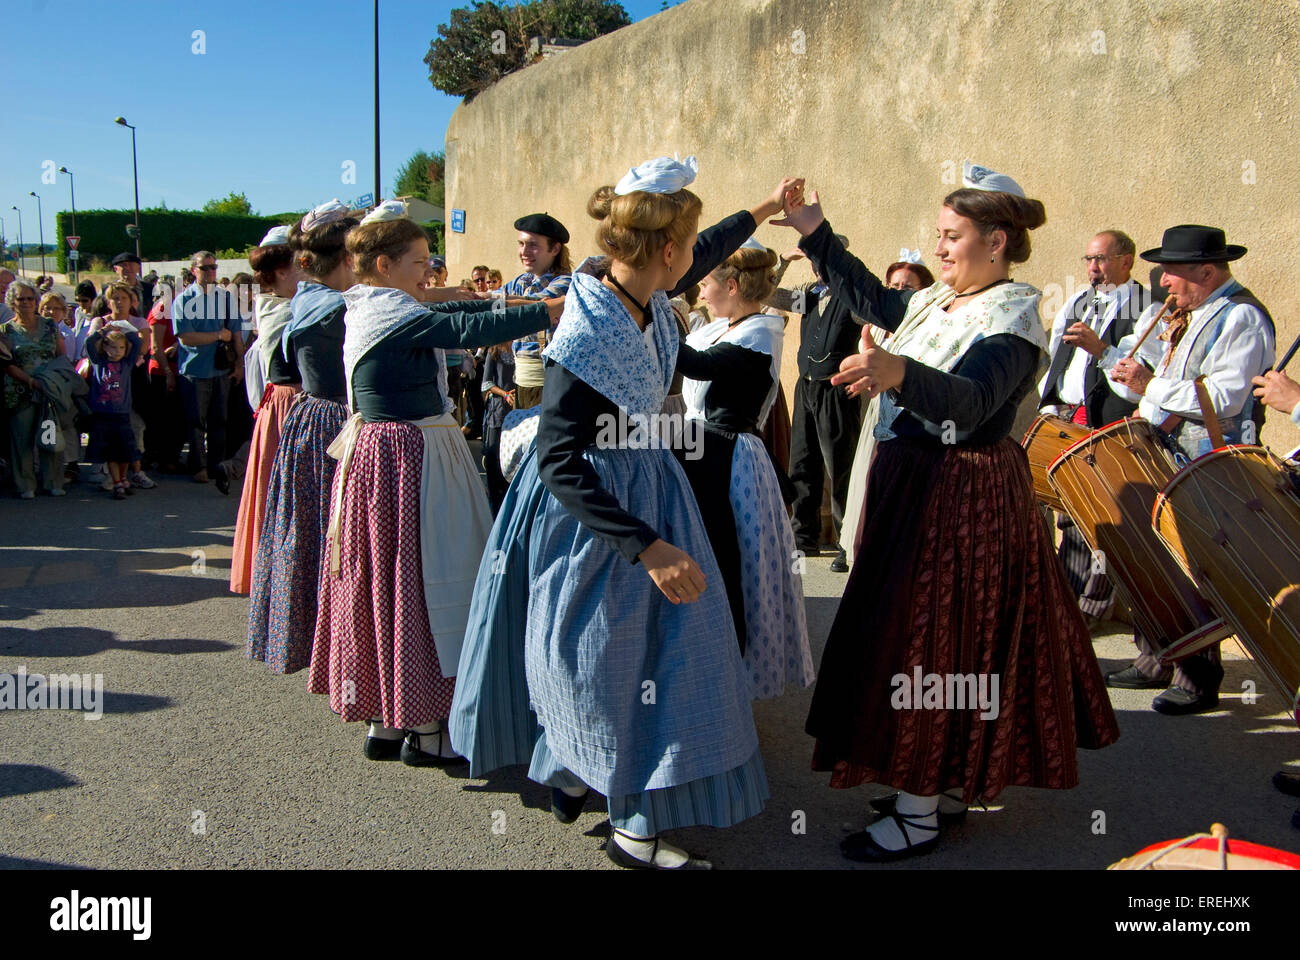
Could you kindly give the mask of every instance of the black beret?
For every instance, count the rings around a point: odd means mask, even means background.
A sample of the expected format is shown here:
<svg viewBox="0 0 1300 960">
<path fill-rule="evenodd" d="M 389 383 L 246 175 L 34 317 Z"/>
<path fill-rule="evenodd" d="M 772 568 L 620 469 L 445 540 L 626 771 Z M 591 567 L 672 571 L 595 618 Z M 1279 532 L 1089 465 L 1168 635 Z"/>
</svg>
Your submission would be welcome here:
<svg viewBox="0 0 1300 960">
<path fill-rule="evenodd" d="M 110 265 L 114 267 L 127 262 L 134 262 L 138 264 L 142 263 L 141 259 L 133 253 L 128 252 L 124 252 L 116 255 L 112 260 Z"/>
<path fill-rule="evenodd" d="M 540 235 L 566 245 L 569 241 L 570 235 L 566 228 L 556 219 L 545 213 L 525 215 L 514 222 L 514 229 Z"/>
</svg>

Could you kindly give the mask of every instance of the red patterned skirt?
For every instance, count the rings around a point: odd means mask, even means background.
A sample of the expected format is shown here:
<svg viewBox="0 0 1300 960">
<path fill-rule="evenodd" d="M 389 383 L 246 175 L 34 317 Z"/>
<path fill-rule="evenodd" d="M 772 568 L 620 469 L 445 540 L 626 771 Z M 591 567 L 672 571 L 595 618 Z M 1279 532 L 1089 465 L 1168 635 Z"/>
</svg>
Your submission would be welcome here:
<svg viewBox="0 0 1300 960">
<path fill-rule="evenodd" d="M 1006 438 L 991 446 L 932 448 L 894 439 L 879 445 L 866 492 L 862 544 L 829 636 L 806 729 L 816 740 L 812 769 L 832 772 L 831 787 L 844 788 L 875 780 L 923 797 L 959 787 L 966 802 L 993 799 L 1007 786 L 1070 788 L 1078 784 L 1077 747 L 1098 748 L 1114 742 L 1120 733 L 1083 619 L 1057 560 L 1050 534 L 1036 506 L 1025 452 Z M 981 709 L 970 694 L 981 683 L 995 709 Z"/>
<path fill-rule="evenodd" d="M 252 582 L 252 571 L 265 515 L 268 483 L 278 447 L 283 421 L 301 392 L 300 385 L 268 385 L 257 412 L 236 522 L 231 565 L 230 591 L 239 594 L 249 594 Z"/>
<path fill-rule="evenodd" d="M 331 709 L 348 722 L 380 718 L 387 727 L 410 728 L 445 719 L 449 715 L 455 680 L 442 675 L 427 612 L 422 574 L 420 488 L 424 438 L 420 429 L 405 421 L 364 424 L 346 477 L 341 469 L 334 473 L 333 488 L 344 484 L 340 532 L 340 570 L 332 576 L 328 556 L 322 559 L 317 620 L 308 679 L 309 692 L 329 695 Z"/>
</svg>

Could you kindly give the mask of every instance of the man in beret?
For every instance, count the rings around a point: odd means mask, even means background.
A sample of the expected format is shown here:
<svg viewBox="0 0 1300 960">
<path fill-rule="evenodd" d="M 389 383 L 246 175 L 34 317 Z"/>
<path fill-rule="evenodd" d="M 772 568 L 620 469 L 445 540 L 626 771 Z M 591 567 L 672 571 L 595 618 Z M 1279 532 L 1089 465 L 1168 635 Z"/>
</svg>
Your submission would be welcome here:
<svg viewBox="0 0 1300 960">
<path fill-rule="evenodd" d="M 567 246 L 570 234 L 561 222 L 546 213 L 538 213 L 520 217 L 513 225 L 518 232 L 518 254 L 525 271 L 504 285 L 504 295 L 509 298 L 545 299 L 565 296 L 571 281 L 572 266 Z M 539 331 L 536 335 L 513 341 L 516 366 L 517 409 L 527 409 L 540 403 L 544 375 L 541 354 L 549 339 L 551 331 Z"/>
<path fill-rule="evenodd" d="M 1214 447 L 1198 399 L 1196 380 L 1201 379 L 1226 443 L 1256 443 L 1263 423 L 1263 407 L 1254 400 L 1252 380 L 1274 364 L 1275 328 L 1267 309 L 1230 274 L 1229 263 L 1246 255 L 1246 247 L 1226 244 L 1224 230 L 1198 225 L 1182 225 L 1165 230 L 1161 247 L 1142 252 L 1142 259 L 1164 266 L 1162 283 L 1177 302 L 1162 334 L 1146 338 L 1134 359 L 1125 359 L 1162 307 L 1155 302 L 1143 313 L 1131 334 L 1099 357 L 1099 367 L 1106 370 L 1118 394 L 1138 404 L 1138 415 L 1155 425 L 1188 461 L 1209 452 Z M 1215 709 L 1223 676 L 1217 643 L 1180 661 L 1172 673 L 1172 684 L 1152 702 L 1154 710 L 1178 716 Z M 1130 667 L 1106 677 L 1110 686 L 1128 688 L 1163 687 L 1166 674 L 1157 661 L 1157 649 L 1176 638 L 1147 638 L 1139 631 L 1134 635 L 1140 655 Z"/>
<path fill-rule="evenodd" d="M 154 282 L 141 280 L 142 263 L 139 257 L 129 252 L 121 252 L 112 259 L 111 266 L 121 281 L 131 287 L 139 301 L 138 314 L 147 317 L 154 301 Z"/>
</svg>

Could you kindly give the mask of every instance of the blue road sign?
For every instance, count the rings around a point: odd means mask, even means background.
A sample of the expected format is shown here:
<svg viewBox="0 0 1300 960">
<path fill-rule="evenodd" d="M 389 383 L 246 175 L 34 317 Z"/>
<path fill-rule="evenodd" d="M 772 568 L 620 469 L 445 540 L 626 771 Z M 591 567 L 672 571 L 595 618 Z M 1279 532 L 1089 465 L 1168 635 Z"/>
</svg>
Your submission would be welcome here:
<svg viewBox="0 0 1300 960">
<path fill-rule="evenodd" d="M 465 233 L 465 211 L 462 209 L 453 209 L 451 212 L 451 228 L 453 232 L 460 233 Z"/>
</svg>

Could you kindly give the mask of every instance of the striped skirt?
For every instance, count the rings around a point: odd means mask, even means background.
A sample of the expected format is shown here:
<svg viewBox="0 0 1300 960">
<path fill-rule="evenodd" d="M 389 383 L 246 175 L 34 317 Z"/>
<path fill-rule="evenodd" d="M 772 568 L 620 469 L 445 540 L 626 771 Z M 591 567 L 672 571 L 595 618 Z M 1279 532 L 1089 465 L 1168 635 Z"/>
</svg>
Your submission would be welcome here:
<svg viewBox="0 0 1300 960">
<path fill-rule="evenodd" d="M 1063 789 L 1078 785 L 1077 748 L 1102 748 L 1118 739 L 1119 730 L 1083 618 L 1068 586 L 1034 496 L 1025 452 L 1010 438 L 984 447 L 932 447 L 895 439 L 878 445 L 868 481 L 861 546 L 828 638 L 806 729 L 816 740 L 812 769 L 831 772 L 832 788 L 877 781 L 924 797 L 957 787 L 966 802 L 993 799 L 1008 785 Z"/>
<path fill-rule="evenodd" d="M 280 441 L 268 482 L 266 514 L 254 563 L 246 654 L 251 659 L 265 662 L 274 673 L 288 674 L 302 669 L 309 664 L 316 627 L 318 590 L 328 516 L 331 486 L 337 463 L 326 451 L 347 420 L 347 407 L 339 402 L 302 395 L 284 420 Z"/>
<path fill-rule="evenodd" d="M 386 727 L 411 728 L 447 718 L 456 679 L 443 676 L 429 620 L 422 566 L 420 490 L 425 441 L 421 429 L 409 422 L 381 422 L 362 425 L 348 473 L 335 471 L 334 491 L 343 483 L 340 523 L 340 570 L 336 577 L 322 561 L 318 614 L 308 680 L 309 692 L 329 695 L 331 709 L 347 722 L 381 718 Z"/>
<path fill-rule="evenodd" d="M 268 385 L 257 413 L 236 523 L 231 566 L 230 591 L 239 594 L 249 594 L 252 579 L 252 567 L 259 544 L 265 514 L 268 484 L 286 416 L 301 392 L 300 385 Z"/>
<path fill-rule="evenodd" d="M 704 593 L 710 601 L 675 607 L 642 594 L 638 584 L 590 578 L 621 564 L 653 586 L 648 576 L 581 531 L 538 479 L 535 448 L 529 450 L 500 510 L 480 566 L 449 724 L 454 748 L 471 761 L 471 776 L 480 777 L 504 765 L 529 764 L 531 779 L 554 786 L 585 783 L 609 797 L 611 821 L 622 829 L 644 833 L 692 825 L 728 826 L 761 812 L 768 795 L 736 642 L 722 591 Z M 674 496 L 647 481 L 640 494 L 673 515 L 674 542 L 688 550 L 715 585 L 720 581 L 684 478 L 672 461 Z M 597 465 L 606 484 L 625 505 L 630 502 L 629 475 L 606 461 Z M 692 642 L 698 651 L 716 649 L 720 657 L 716 671 L 697 674 L 689 668 L 700 659 L 673 649 Z M 631 682 L 641 704 L 646 679 L 657 680 L 658 701 L 643 710 L 624 703 L 621 695 Z M 683 723 L 680 754 L 658 748 L 659 724 Z M 690 720 L 726 720 L 709 744 L 693 744 Z M 698 765 L 721 752 L 738 758 L 684 777 L 673 761 Z M 673 615 L 696 618 L 695 629 L 674 637 Z M 552 662 L 545 684 L 532 660 Z M 558 542 L 569 542 L 563 560 L 553 554 Z M 649 608 L 634 613 L 629 604 L 649 601 Z M 718 625 L 705 628 L 702 618 L 718 618 Z M 573 591 L 567 603 L 551 594 Z M 667 517 L 648 516 L 647 523 L 666 522 Z M 631 791 L 623 785 L 634 778 L 640 785 Z M 542 708 L 541 722 L 531 705 Z M 671 785 L 650 786 L 667 778 Z"/>
</svg>

